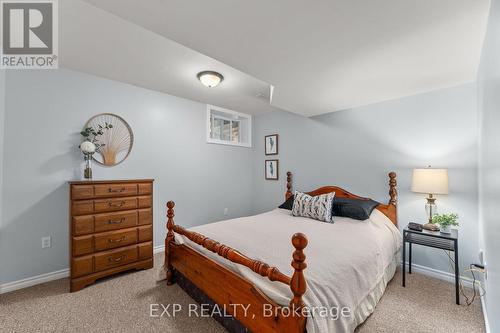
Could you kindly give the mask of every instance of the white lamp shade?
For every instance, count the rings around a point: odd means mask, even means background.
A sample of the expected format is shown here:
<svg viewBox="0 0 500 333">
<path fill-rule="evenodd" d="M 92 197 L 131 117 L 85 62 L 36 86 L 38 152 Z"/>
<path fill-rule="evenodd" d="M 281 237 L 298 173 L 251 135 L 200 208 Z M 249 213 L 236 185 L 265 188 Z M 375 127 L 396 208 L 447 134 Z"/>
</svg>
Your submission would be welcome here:
<svg viewBox="0 0 500 333">
<path fill-rule="evenodd" d="M 425 169 L 414 169 L 413 172 L 411 191 L 413 192 L 431 194 L 449 194 L 448 179 L 448 173 L 447 169 L 439 169 L 427 168 Z"/>
</svg>

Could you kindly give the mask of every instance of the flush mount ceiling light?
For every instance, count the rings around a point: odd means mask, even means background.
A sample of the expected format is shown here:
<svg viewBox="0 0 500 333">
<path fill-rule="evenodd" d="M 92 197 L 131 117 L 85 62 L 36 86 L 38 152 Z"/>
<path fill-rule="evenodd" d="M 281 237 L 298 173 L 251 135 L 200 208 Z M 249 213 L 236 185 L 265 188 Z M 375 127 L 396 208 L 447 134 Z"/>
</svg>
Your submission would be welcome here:
<svg viewBox="0 0 500 333">
<path fill-rule="evenodd" d="M 213 71 L 203 71 L 199 73 L 198 72 L 197 77 L 204 86 L 211 88 L 211 87 L 215 87 L 221 83 L 219 82 L 222 82 L 224 78 L 220 73 Z"/>
</svg>

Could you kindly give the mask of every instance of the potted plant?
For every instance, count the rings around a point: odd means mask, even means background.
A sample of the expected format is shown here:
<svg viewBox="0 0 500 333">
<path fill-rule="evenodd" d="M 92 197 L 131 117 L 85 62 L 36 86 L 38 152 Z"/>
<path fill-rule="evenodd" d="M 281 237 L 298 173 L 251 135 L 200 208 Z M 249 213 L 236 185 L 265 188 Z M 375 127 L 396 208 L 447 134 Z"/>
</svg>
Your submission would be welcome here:
<svg viewBox="0 0 500 333">
<path fill-rule="evenodd" d="M 432 221 L 432 223 L 437 224 L 439 224 L 440 228 L 440 232 L 448 234 L 451 233 L 451 226 L 457 226 L 459 225 L 458 220 L 458 215 L 453 213 L 449 213 L 451 214 L 440 214 L 433 216 Z"/>
</svg>

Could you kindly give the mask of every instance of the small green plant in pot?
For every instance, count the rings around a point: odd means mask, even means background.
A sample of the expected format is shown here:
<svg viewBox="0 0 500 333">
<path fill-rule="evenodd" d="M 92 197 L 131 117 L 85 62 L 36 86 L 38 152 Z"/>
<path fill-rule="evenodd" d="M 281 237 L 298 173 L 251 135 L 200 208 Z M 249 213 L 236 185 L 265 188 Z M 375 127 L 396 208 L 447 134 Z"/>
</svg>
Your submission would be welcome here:
<svg viewBox="0 0 500 333">
<path fill-rule="evenodd" d="M 457 226 L 459 225 L 458 220 L 458 215 L 453 213 L 449 213 L 451 214 L 440 214 L 433 216 L 432 221 L 432 223 L 437 224 L 439 224 L 440 228 L 440 232 L 449 234 L 450 232 L 451 234 L 451 226 Z"/>
</svg>

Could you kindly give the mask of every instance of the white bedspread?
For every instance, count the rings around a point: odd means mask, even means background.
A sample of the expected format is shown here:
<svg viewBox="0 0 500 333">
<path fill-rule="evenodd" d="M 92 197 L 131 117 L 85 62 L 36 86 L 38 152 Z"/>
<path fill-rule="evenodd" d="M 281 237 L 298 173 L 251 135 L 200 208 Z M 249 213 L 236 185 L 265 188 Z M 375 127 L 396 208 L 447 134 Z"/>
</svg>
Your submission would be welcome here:
<svg viewBox="0 0 500 333">
<path fill-rule="evenodd" d="M 305 250 L 307 267 L 304 271 L 307 283 L 307 290 L 303 299 L 310 309 L 323 307 L 332 308 L 349 307 L 353 315 L 348 318 L 342 316 L 335 320 L 328 316 L 316 316 L 307 320 L 307 329 L 308 333 L 327 332 L 352 332 L 372 312 L 388 281 L 393 276 L 395 266 L 394 259 L 400 248 L 402 241 L 399 231 L 384 214 L 375 209 L 367 221 L 358 221 L 347 218 L 335 218 L 334 224 L 317 221 L 312 219 L 292 216 L 290 210 L 276 209 L 269 212 L 253 216 L 223 221 L 195 227 L 190 229 L 236 249 L 250 258 L 257 259 L 276 267 L 289 277 L 294 273 L 290 264 L 293 250 L 291 238 L 294 233 L 301 232 L 308 236 L 309 243 Z M 288 286 L 278 282 L 272 282 L 247 268 L 224 259 L 181 236 L 176 233 L 176 241 L 180 243 L 186 242 L 194 248 L 228 268 L 244 276 L 278 304 L 288 305 L 292 295 Z"/>
</svg>

